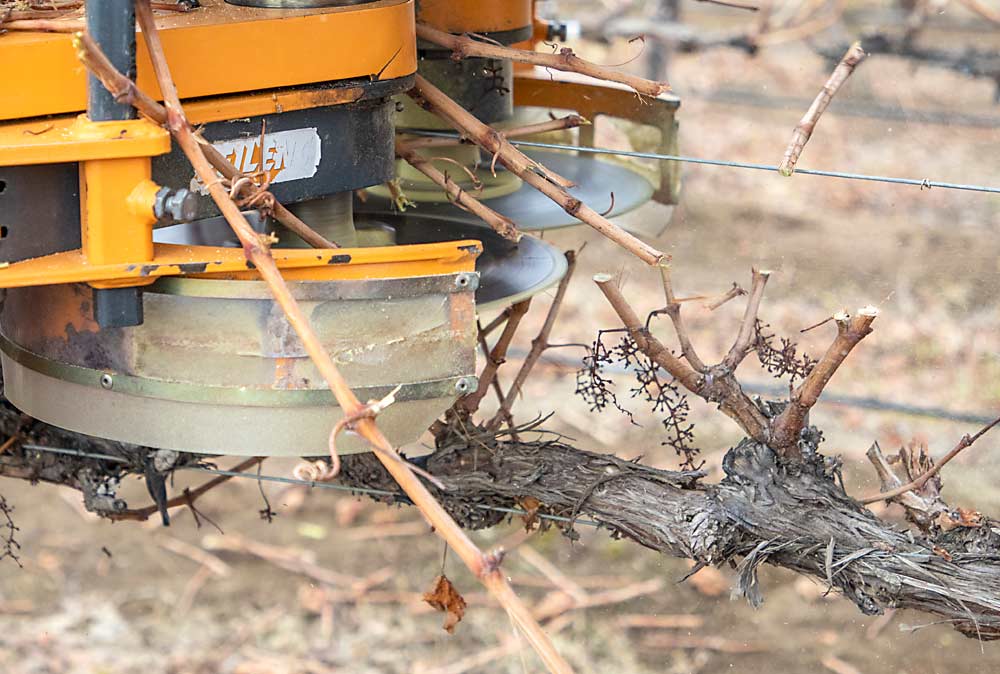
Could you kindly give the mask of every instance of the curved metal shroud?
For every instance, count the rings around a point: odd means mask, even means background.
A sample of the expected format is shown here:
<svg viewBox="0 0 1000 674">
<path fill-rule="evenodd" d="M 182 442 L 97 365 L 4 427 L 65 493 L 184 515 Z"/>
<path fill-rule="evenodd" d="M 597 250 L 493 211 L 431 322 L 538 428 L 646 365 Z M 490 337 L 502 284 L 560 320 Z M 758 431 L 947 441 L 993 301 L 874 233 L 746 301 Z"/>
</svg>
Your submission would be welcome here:
<svg viewBox="0 0 1000 674">
<path fill-rule="evenodd" d="M 245 455 L 300 455 L 325 453 L 330 430 L 339 413 L 333 398 L 286 319 L 261 282 L 174 278 L 161 280 L 143 292 L 145 323 L 137 327 L 100 329 L 92 318 L 90 288 L 80 283 L 9 290 L 0 317 L 6 396 L 23 411 L 51 424 L 90 435 L 154 447 L 197 452 Z M 424 277 L 290 283 L 291 288 L 350 384 L 359 388 L 362 398 L 380 398 L 400 386 L 394 403 L 380 417 L 380 426 L 395 445 L 414 441 L 458 396 L 473 387 L 476 339 L 473 294 L 479 278 L 471 272 Z M 346 435 L 337 444 L 346 453 L 365 450 L 362 442 Z"/>
</svg>

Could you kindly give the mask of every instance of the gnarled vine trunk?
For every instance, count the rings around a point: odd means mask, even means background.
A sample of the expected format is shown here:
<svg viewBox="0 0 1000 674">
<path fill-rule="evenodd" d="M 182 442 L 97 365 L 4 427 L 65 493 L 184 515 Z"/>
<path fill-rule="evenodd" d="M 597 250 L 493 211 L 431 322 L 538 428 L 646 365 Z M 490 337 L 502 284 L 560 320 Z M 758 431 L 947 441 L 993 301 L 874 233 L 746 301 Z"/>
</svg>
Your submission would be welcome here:
<svg viewBox="0 0 1000 674">
<path fill-rule="evenodd" d="M 747 439 L 729 451 L 723 461 L 727 477 L 718 484 L 700 484 L 701 473 L 664 471 L 609 456 L 576 449 L 560 442 L 511 442 L 481 437 L 450 443 L 430 456 L 426 467 L 447 486 L 434 494 L 464 527 L 481 528 L 494 525 L 506 516 L 477 506 L 516 507 L 529 498 L 538 500 L 540 512 L 597 520 L 612 533 L 662 553 L 715 565 L 732 560 L 739 565 L 739 591 L 755 606 L 763 600 L 755 572 L 762 562 L 816 577 L 838 589 L 866 614 L 877 614 L 888 608 L 911 608 L 941 616 L 966 635 L 986 639 L 1000 638 L 1000 536 L 990 520 L 971 528 L 957 527 L 932 539 L 921 537 L 882 521 L 845 494 L 835 480 L 829 462 L 813 451 L 800 461 L 785 461 L 766 445 Z M 345 456 L 341 481 L 356 486 L 392 489 L 391 479 L 371 456 Z"/>
</svg>

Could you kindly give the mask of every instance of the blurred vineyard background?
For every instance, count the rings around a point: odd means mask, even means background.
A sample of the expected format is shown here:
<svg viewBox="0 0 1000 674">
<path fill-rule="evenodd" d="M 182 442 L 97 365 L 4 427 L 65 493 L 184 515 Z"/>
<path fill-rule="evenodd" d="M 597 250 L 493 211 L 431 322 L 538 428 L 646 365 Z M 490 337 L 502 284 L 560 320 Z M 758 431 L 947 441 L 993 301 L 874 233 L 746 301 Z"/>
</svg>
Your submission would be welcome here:
<svg viewBox="0 0 1000 674">
<path fill-rule="evenodd" d="M 337 492 L 263 486 L 276 515 L 272 523 L 261 520 L 262 492 L 254 482 L 231 483 L 198 505 L 226 534 L 179 511 L 172 526 L 111 524 L 84 512 L 77 494 L 7 480 L 1 490 L 16 509 L 23 569 L 6 560 L 0 578 L 0 669 L 20 673 L 262 674 L 348 672 L 449 673 L 542 671 L 532 652 L 458 562 L 444 558 L 445 569 L 470 603 L 466 618 L 450 636 L 420 597 L 442 567 L 442 545 L 411 508 L 389 508 Z M 1000 409 L 1000 200 L 994 195 L 685 165 L 682 203 L 656 245 L 672 254 L 678 295 L 720 292 L 734 281 L 747 284 L 751 265 L 775 270 L 760 313 L 776 334 L 794 337 L 809 354 L 828 344 L 827 328 L 798 332 L 841 309 L 873 303 L 882 309 L 876 330 L 844 365 L 829 389 L 839 402 L 821 402 L 812 419 L 826 433 L 825 452 L 843 455 L 848 492 L 869 493 L 878 487 L 863 454 L 875 439 L 891 450 L 911 441 L 926 442 L 938 456 L 978 423 L 942 418 L 939 411 L 986 416 Z M 520 519 L 473 537 L 485 548 L 503 544 L 510 552 L 505 564 L 515 586 L 547 620 L 559 648 L 581 672 L 833 672 L 837 674 L 968 672 L 1000 668 L 1000 654 L 916 613 L 869 618 L 810 580 L 768 569 L 762 576 L 765 603 L 759 611 L 729 598 L 730 570 L 707 569 L 678 585 L 689 566 L 581 526 L 575 543 L 555 531 L 526 535 Z M 653 16 L 653 2 L 633 3 L 626 13 L 609 3 L 562 0 L 544 3 L 544 11 L 581 20 L 585 39 L 572 43 L 578 54 L 646 75 L 657 58 L 681 101 L 681 153 L 689 156 L 777 164 L 792 130 L 832 67 L 820 52 L 867 31 L 900 29 L 907 14 L 894 3 L 850 0 L 834 26 L 810 38 L 766 46 L 753 55 L 736 46 L 681 53 L 616 37 L 601 40 L 611 16 Z M 820 123 L 799 164 L 804 167 L 996 186 L 1000 138 L 996 80 L 909 58 L 874 56 L 859 68 Z M 545 425 L 586 447 L 668 468 L 678 465 L 655 416 L 636 404 L 634 425 L 617 412 L 593 413 L 573 393 L 582 349 L 566 347 L 546 354 L 516 410 L 521 421 L 555 412 Z M 587 342 L 617 321 L 588 278 L 595 273 L 624 271 L 626 288 L 640 310 L 660 307 L 659 277 L 583 226 L 546 235 L 563 248 L 584 248 L 553 342 Z M 955 504 L 1000 513 L 998 441 L 988 436 L 945 470 L 946 496 Z M 1000 27 L 952 0 L 931 16 L 915 44 L 944 51 L 991 50 L 1000 61 Z M 714 478 L 723 452 L 740 438 L 737 427 L 708 405 L 691 401 L 699 448 Z M 693 303 L 687 315 L 705 358 L 721 355 L 742 311 L 737 302 L 711 313 Z M 753 20 L 738 9 L 681 1 L 681 19 L 694 35 L 736 30 Z M 610 122 L 598 127 L 599 145 L 643 150 L 641 136 Z M 539 297 L 510 358 L 524 357 L 548 300 Z M 740 374 L 760 392 L 779 386 L 750 357 Z M 626 217 L 648 225 L 666 216 L 653 204 Z M 288 474 L 292 464 L 268 461 L 267 473 Z M 144 501 L 141 482 L 127 486 L 135 503 Z M 628 391 L 628 375 L 615 376 L 620 394 Z M 889 402 L 919 410 L 884 409 Z"/>
</svg>

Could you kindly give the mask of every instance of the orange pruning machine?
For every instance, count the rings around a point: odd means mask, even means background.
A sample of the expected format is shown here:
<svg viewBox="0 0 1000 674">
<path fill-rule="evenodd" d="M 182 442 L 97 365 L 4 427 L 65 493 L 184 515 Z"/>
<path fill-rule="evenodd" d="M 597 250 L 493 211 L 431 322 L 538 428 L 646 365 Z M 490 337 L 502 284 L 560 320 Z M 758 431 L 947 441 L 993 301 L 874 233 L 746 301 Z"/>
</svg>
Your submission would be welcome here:
<svg viewBox="0 0 1000 674">
<path fill-rule="evenodd" d="M 532 0 L 201 0 L 189 0 L 188 11 L 157 14 L 157 25 L 188 119 L 242 172 L 267 185 L 279 201 L 339 248 L 314 248 L 257 210 L 246 214 L 260 233 L 274 233 L 273 257 L 330 352 L 361 400 L 379 398 L 396 389 L 397 402 L 380 414 L 379 425 L 395 444 L 411 443 L 459 396 L 475 387 L 476 316 L 549 288 L 566 271 L 563 255 L 535 236 L 510 243 L 453 205 L 439 188 L 394 159 L 395 130 L 442 130 L 444 125 L 405 96 L 417 71 L 482 120 L 501 129 L 566 109 L 593 121 L 602 116 L 622 118 L 657 130 L 660 150 L 674 149 L 676 99 L 666 96 L 640 102 L 631 91 L 599 82 L 513 68 L 510 62 L 478 58 L 460 59 L 415 37 L 416 21 L 456 34 L 474 33 L 503 44 L 535 43 L 555 37 L 559 26 L 536 18 Z M 0 91 L 0 348 L 6 398 L 32 417 L 81 433 L 158 448 L 218 454 L 305 455 L 322 453 L 339 411 L 321 376 L 168 132 L 113 96 L 78 62 L 71 34 L 11 32 L 0 37 L 5 86 Z M 614 216 L 653 200 L 671 205 L 677 197 L 677 174 L 669 165 L 654 177 L 635 168 L 571 152 L 542 150 L 529 153 L 579 185 L 573 194 L 602 203 L 615 192 Z M 161 95 L 128 1 L 87 0 L 86 29 L 113 63 L 154 98 Z M 503 169 L 485 179 L 481 199 L 528 231 L 576 224 L 563 210 Z M 471 170 L 484 163 L 477 147 L 459 144 L 432 152 Z M 415 206 L 398 213 L 384 185 L 393 179 Z M 584 126 L 569 139 L 581 146 L 594 143 L 594 126 Z M 360 451 L 362 445 L 345 436 L 340 451 Z"/>
</svg>

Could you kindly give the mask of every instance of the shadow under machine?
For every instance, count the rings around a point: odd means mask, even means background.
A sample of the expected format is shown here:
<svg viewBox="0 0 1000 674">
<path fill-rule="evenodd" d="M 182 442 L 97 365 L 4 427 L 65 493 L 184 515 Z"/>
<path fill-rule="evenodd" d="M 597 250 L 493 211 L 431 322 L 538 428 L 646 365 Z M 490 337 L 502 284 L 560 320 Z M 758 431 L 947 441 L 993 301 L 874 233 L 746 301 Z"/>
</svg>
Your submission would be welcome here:
<svg viewBox="0 0 1000 674">
<path fill-rule="evenodd" d="M 320 337 L 360 399 L 378 399 L 397 388 L 396 403 L 380 414 L 379 425 L 395 445 L 412 442 L 461 395 L 476 388 L 477 317 L 547 289 L 566 272 L 562 254 L 538 237 L 511 243 L 450 203 L 441 191 L 394 160 L 395 130 L 442 130 L 442 125 L 405 96 L 417 70 L 481 119 L 503 129 L 571 110 L 588 118 L 614 116 L 654 128 L 660 149 L 674 149 L 676 99 L 664 97 L 640 104 L 632 92 L 580 79 L 557 78 L 485 59 L 452 60 L 449 53 L 416 40 L 415 20 L 455 34 L 476 33 L 508 45 L 546 40 L 557 25 L 536 19 L 532 1 L 418 0 L 205 0 L 193 11 L 156 15 L 165 51 L 188 118 L 241 172 L 267 184 L 276 198 L 339 248 L 312 248 L 278 223 L 250 209 L 248 216 L 260 233 L 274 233 L 273 257 Z M 214 454 L 297 455 L 321 454 L 340 411 L 311 360 L 169 133 L 113 98 L 77 61 L 71 34 L 9 33 L 0 42 L 7 83 L 0 95 L 0 287 L 5 289 L 0 322 L 0 353 L 6 398 L 34 418 L 77 432 L 145 446 Z M 652 179 L 635 169 L 575 152 L 532 151 L 533 157 L 580 184 L 575 193 L 586 202 L 603 203 L 614 190 L 616 216 L 650 201 L 675 202 L 678 177 L 669 166 Z M 89 2 L 86 7 L 88 30 L 117 68 L 135 78 L 140 89 L 158 98 L 158 87 L 129 3 Z M 577 224 L 559 208 L 502 170 L 486 179 L 482 199 L 527 232 Z M 474 145 L 448 147 L 446 159 L 487 176 L 489 163 Z M 396 213 L 381 186 L 394 178 L 416 206 Z M 593 126 L 541 138 L 578 146 L 593 145 Z M 337 446 L 343 452 L 364 450 L 359 440 L 345 435 Z"/>
</svg>

